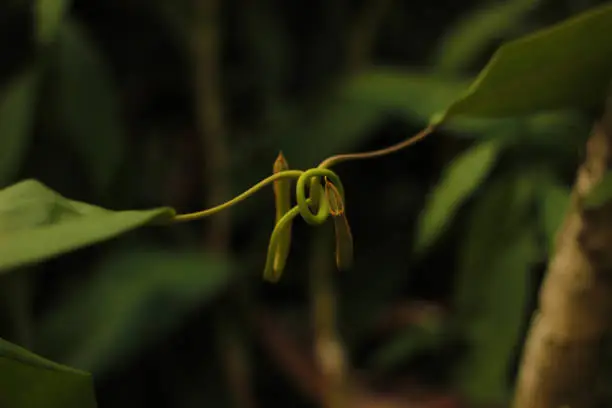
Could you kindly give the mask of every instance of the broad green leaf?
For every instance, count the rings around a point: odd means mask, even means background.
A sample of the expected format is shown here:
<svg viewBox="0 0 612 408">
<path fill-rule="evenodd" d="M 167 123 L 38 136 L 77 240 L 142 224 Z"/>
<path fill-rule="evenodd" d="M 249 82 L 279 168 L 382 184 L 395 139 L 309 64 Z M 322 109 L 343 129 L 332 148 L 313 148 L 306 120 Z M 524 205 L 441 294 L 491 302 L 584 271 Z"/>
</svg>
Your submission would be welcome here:
<svg viewBox="0 0 612 408">
<path fill-rule="evenodd" d="M 5 86 L 0 95 L 0 187 L 7 185 L 19 170 L 28 146 L 35 118 L 38 76 L 36 70 L 28 70 L 12 80 Z"/>
<path fill-rule="evenodd" d="M 90 374 L 48 360 L 0 338 L 0 400 L 0 406 L 14 408 L 28 408 L 35 407 L 56 408 L 95 408 L 96 406 L 93 382 Z"/>
<path fill-rule="evenodd" d="M 0 191 L 0 273 L 6 272 L 16 267 L 43 261 L 52 257 L 103 241 L 147 224 L 168 221 L 175 214 L 171 208 L 161 208 L 138 211 L 113 211 L 92 205 L 67 199 L 35 180 L 26 180 Z"/>
<path fill-rule="evenodd" d="M 571 192 L 569 188 L 554 180 L 550 180 L 540 186 L 538 195 L 539 203 L 539 210 L 540 224 L 546 237 L 548 250 L 552 251 L 555 244 L 557 232 L 561 225 L 570 205 Z"/>
<path fill-rule="evenodd" d="M 471 148 L 452 161 L 443 173 L 441 180 L 435 188 L 428 199 L 424 211 L 421 215 L 416 238 L 416 251 L 421 252 L 427 249 L 443 232 L 452 219 L 458 209 L 470 196 L 489 174 L 495 163 L 501 147 L 497 140 L 492 140 L 481 143 Z"/>
<path fill-rule="evenodd" d="M 541 111 L 570 108 L 582 108 L 596 105 L 604 100 L 612 74 L 612 4 L 606 4 L 562 23 L 536 33 L 505 44 L 498 50 L 465 95 L 450 106 L 445 113 L 432 119 L 433 122 L 458 116 L 485 117 L 498 117 L 529 114 Z"/>
<path fill-rule="evenodd" d="M 231 276 L 230 263 L 211 254 L 196 252 L 162 250 L 157 248 L 142 248 L 129 251 L 122 251 L 107 257 L 84 286 L 79 288 L 54 310 L 44 317 L 39 329 L 37 339 L 39 349 L 59 360 L 101 375 L 116 364 L 125 364 L 145 348 L 159 341 L 177 327 L 190 312 L 210 300 L 226 286 Z"/>
<path fill-rule="evenodd" d="M 456 73 L 465 69 L 490 46 L 493 41 L 501 39 L 511 31 L 519 26 L 526 14 L 533 10 L 540 1 L 536 0 L 513 0 L 502 3 L 494 2 L 487 4 L 460 20 L 456 26 L 446 32 L 445 37 L 437 51 L 434 67 L 441 72 L 448 73 Z"/>
<path fill-rule="evenodd" d="M 527 171 L 518 172 L 499 178 L 485 192 L 475 205 L 468 223 L 460 254 L 459 274 L 456 289 L 455 305 L 458 319 L 457 323 L 467 341 L 469 349 L 457 370 L 456 381 L 460 390 L 474 402 L 486 404 L 503 403 L 508 396 L 507 377 L 515 348 L 520 339 L 521 328 L 530 291 L 530 269 L 538 260 L 538 245 L 533 222 L 530 218 L 530 211 L 538 185 L 533 174 Z"/>
<path fill-rule="evenodd" d="M 107 187 L 123 159 L 125 136 L 114 83 L 104 59 L 85 31 L 73 21 L 67 20 L 61 28 L 54 66 L 56 77 L 54 82 L 58 116 L 64 132 L 87 166 L 95 185 L 102 191 Z"/>
<path fill-rule="evenodd" d="M 602 179 L 590 192 L 582 201 L 582 205 L 584 209 L 591 209 L 600 207 L 611 201 L 612 201 L 612 171 L 607 171 Z"/>
<path fill-rule="evenodd" d="M 62 22 L 71 4 L 71 0 L 36 0 L 34 9 L 35 13 L 36 36 L 37 40 L 40 44 L 48 44 L 55 40 Z"/>
</svg>

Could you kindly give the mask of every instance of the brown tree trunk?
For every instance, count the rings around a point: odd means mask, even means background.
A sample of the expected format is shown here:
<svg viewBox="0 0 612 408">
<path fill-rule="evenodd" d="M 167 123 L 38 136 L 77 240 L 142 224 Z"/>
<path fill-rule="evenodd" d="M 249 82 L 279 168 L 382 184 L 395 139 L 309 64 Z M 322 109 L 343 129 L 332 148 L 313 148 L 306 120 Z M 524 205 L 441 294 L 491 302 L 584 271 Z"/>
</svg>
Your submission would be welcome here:
<svg viewBox="0 0 612 408">
<path fill-rule="evenodd" d="M 572 194 L 571 206 L 557 235 L 555 252 L 549 263 L 548 270 L 540 292 L 539 310 L 535 314 L 526 344 L 518 378 L 513 408 L 592 408 L 597 402 L 597 386 L 603 339 L 612 321 L 612 205 L 608 204 L 593 210 L 583 211 L 581 204 L 582 200 L 602 178 L 612 163 L 612 97 L 609 97 L 602 118 L 595 125 L 586 147 L 586 158 L 579 170 Z"/>
</svg>

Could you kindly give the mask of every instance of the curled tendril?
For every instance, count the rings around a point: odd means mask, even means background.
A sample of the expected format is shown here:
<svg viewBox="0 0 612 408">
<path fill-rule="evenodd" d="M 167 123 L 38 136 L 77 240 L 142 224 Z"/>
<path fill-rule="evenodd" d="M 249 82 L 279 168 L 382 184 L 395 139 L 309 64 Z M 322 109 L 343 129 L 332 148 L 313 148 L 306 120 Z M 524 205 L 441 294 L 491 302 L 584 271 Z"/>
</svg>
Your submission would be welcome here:
<svg viewBox="0 0 612 408">
<path fill-rule="evenodd" d="M 200 219 L 224 210 L 244 200 L 270 184 L 274 185 L 276 212 L 276 224 L 270 238 L 263 279 L 276 283 L 281 277 L 289 250 L 292 221 L 299 215 L 309 224 L 315 226 L 325 223 L 329 216 L 333 216 L 336 235 L 336 262 L 339 270 L 351 268 L 353 255 L 353 241 L 345 210 L 344 188 L 338 175 L 328 168 L 332 165 L 351 160 L 367 159 L 379 157 L 399 151 L 423 139 L 434 130 L 434 126 L 429 126 L 415 136 L 390 147 L 375 151 L 333 156 L 321 162 L 319 166 L 305 171 L 289 170 L 288 165 L 281 153 L 277 158 L 273 168 L 273 174 L 232 199 L 215 207 L 193 213 L 176 215 L 173 221 L 182 222 Z M 296 205 L 290 209 L 290 181 L 296 179 Z"/>
<path fill-rule="evenodd" d="M 330 203 L 326 195 L 321 184 L 321 180 L 325 179 L 326 183 L 333 184 L 335 190 L 343 202 L 344 198 L 344 192 L 342 184 L 338 175 L 329 169 L 321 168 L 314 168 L 304 172 L 298 177 L 296 185 L 296 197 L 297 205 L 287 212 L 278 220 L 270 238 L 266 262 L 264 270 L 264 279 L 274 282 L 278 281 L 283 271 L 275 261 L 280 251 L 282 251 L 287 230 L 291 228 L 291 224 L 294 218 L 299 215 L 310 225 L 320 225 L 324 223 L 331 214 L 330 207 Z M 309 185 L 309 190 L 310 196 L 306 197 L 306 186 Z"/>
</svg>

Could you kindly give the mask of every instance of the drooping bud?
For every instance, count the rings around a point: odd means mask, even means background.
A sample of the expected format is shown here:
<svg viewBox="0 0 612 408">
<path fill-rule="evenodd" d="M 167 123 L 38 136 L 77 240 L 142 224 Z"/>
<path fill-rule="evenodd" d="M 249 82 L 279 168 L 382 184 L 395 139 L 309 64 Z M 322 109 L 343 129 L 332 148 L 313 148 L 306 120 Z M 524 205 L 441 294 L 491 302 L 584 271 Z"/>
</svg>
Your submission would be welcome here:
<svg viewBox="0 0 612 408">
<path fill-rule="evenodd" d="M 353 264 L 353 239 L 349 223 L 345 211 L 344 201 L 338 189 L 330 182 L 326 180 L 325 189 L 327 199 L 329 203 L 330 213 L 332 216 L 334 224 L 336 245 L 336 260 L 337 268 L 341 271 L 349 270 Z"/>
</svg>

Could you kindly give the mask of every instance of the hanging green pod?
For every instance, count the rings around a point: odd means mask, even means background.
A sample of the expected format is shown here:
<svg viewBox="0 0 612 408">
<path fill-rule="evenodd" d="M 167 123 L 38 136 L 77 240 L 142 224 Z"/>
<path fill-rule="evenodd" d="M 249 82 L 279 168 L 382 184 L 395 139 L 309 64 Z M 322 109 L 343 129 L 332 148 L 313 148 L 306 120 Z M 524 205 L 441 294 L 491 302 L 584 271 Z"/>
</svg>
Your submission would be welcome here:
<svg viewBox="0 0 612 408">
<path fill-rule="evenodd" d="M 336 248 L 336 261 L 337 267 L 340 271 L 344 271 L 353 267 L 353 239 L 349 223 L 345 211 L 344 201 L 342 196 L 336 187 L 330 181 L 326 180 L 325 187 L 325 191 L 326 197 L 329 203 L 330 213 L 333 219 L 335 232 Z"/>
<path fill-rule="evenodd" d="M 280 277 L 285 267 L 290 248 L 291 240 L 291 224 L 292 220 L 288 220 L 288 225 L 284 226 L 276 244 L 268 250 L 273 251 L 273 259 L 272 268 L 266 268 L 264 275 L 265 280 L 276 282 Z M 273 189 L 275 198 L 276 218 L 275 223 L 276 225 L 291 208 L 291 184 L 290 180 L 276 180 L 273 184 Z M 281 151 L 279 153 L 273 165 L 273 173 L 278 173 L 284 171 L 289 170 L 289 165 Z"/>
</svg>

